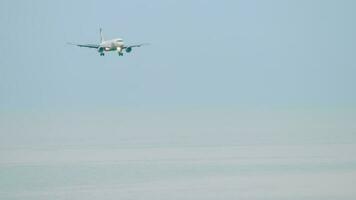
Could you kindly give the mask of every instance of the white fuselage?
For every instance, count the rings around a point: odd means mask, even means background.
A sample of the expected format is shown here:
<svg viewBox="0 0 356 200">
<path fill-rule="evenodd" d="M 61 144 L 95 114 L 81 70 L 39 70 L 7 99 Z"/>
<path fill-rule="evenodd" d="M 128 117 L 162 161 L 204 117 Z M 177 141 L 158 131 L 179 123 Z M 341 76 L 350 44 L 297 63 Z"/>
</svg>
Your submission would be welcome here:
<svg viewBox="0 0 356 200">
<path fill-rule="evenodd" d="M 100 47 L 105 51 L 116 51 L 120 52 L 122 51 L 124 47 L 124 43 L 122 39 L 118 38 L 116 39 L 108 40 L 101 42 Z"/>
</svg>

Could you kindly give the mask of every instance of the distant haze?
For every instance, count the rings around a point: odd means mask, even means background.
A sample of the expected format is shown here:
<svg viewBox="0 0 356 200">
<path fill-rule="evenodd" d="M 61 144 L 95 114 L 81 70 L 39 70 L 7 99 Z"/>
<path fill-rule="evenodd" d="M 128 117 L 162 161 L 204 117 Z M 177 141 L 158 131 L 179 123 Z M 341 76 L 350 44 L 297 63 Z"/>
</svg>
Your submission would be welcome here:
<svg viewBox="0 0 356 200">
<path fill-rule="evenodd" d="M 219 200 L 223 199 L 274 200 L 356 200 L 356 77 L 356 0 L 238 0 L 232 1 L 174 0 L 126 1 L 116 0 L 57 1 L 51 0 L 0 0 L 0 200 Z M 123 38 L 126 44 L 150 43 L 151 45 L 137 48 L 122 57 L 113 52 L 100 56 L 96 50 L 67 45 L 67 42 L 84 43 L 98 43 L 100 26 L 106 38 Z"/>
<path fill-rule="evenodd" d="M 290 0 L 252 1 L 162 1 L 5 1 L 0 2 L 1 45 L 0 52 L 0 145 L 5 146 L 19 145 L 84 144 L 117 144 L 142 142 L 146 144 L 166 143 L 171 144 L 312 143 L 354 143 L 356 130 L 356 78 L 356 26 L 355 1 Z M 136 49 L 123 57 L 118 57 L 115 52 L 101 58 L 95 50 L 68 46 L 65 42 L 92 43 L 99 42 L 99 27 L 103 28 L 105 38 L 122 37 L 127 44 L 148 42 L 152 45 Z"/>
</svg>

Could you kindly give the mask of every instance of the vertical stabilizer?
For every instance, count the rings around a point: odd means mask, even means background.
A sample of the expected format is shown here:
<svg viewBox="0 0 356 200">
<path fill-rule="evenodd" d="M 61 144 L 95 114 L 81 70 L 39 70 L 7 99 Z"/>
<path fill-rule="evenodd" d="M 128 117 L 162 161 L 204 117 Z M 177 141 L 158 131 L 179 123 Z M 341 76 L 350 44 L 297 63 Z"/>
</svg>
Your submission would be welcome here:
<svg viewBox="0 0 356 200">
<path fill-rule="evenodd" d="M 101 43 L 105 40 L 104 39 L 102 32 L 102 28 L 100 28 L 100 41 Z"/>
</svg>

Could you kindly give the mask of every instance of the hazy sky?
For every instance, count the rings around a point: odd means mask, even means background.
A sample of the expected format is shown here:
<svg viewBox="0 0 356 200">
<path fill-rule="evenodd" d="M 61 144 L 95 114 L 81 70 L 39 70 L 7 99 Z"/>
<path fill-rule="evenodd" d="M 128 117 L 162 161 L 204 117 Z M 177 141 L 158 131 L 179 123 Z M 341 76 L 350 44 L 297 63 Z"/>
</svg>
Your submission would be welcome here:
<svg viewBox="0 0 356 200">
<path fill-rule="evenodd" d="M 316 142 L 327 142 L 340 141 L 355 142 L 356 126 L 356 78 L 356 26 L 355 1 L 318 0 L 202 1 L 181 0 L 177 1 L 158 0 L 148 1 L 15 1 L 6 0 L 0 2 L 1 45 L 0 50 L 0 130 L 1 144 L 8 144 L 93 143 L 113 143 L 125 141 L 137 141 L 138 137 L 145 141 L 160 140 L 185 143 L 210 141 L 214 142 L 291 141 L 298 140 Z M 66 42 L 95 43 L 99 41 L 99 27 L 103 28 L 105 38 L 121 37 L 129 44 L 148 42 L 153 45 L 135 49 L 131 54 L 120 57 L 113 52 L 101 58 L 95 50 L 68 46 Z"/>
</svg>

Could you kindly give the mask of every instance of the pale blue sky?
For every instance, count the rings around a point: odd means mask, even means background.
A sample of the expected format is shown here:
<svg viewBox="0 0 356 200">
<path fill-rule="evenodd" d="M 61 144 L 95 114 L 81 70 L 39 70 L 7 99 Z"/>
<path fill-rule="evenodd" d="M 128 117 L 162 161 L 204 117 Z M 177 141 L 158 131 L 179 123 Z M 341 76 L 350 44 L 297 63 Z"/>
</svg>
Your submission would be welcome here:
<svg viewBox="0 0 356 200">
<path fill-rule="evenodd" d="M 356 133 L 355 102 L 356 46 L 355 1 L 306 0 L 236 1 L 167 1 L 161 0 L 143 1 L 0 1 L 1 42 L 0 55 L 0 89 L 1 133 L 2 143 L 50 143 L 54 141 L 76 143 L 85 139 L 89 142 L 112 142 L 112 138 L 119 140 L 141 138 L 148 139 L 165 137 L 172 140 L 183 137 L 190 141 L 202 141 L 207 134 L 213 142 L 218 137 L 228 141 L 276 140 L 301 137 L 303 141 L 332 141 L 336 139 L 353 142 Z M 136 49 L 130 54 L 120 57 L 113 53 L 101 58 L 95 50 L 67 46 L 65 42 L 94 43 L 99 41 L 98 27 L 103 27 L 105 38 L 121 37 L 128 43 L 148 42 L 153 45 Z"/>
</svg>

